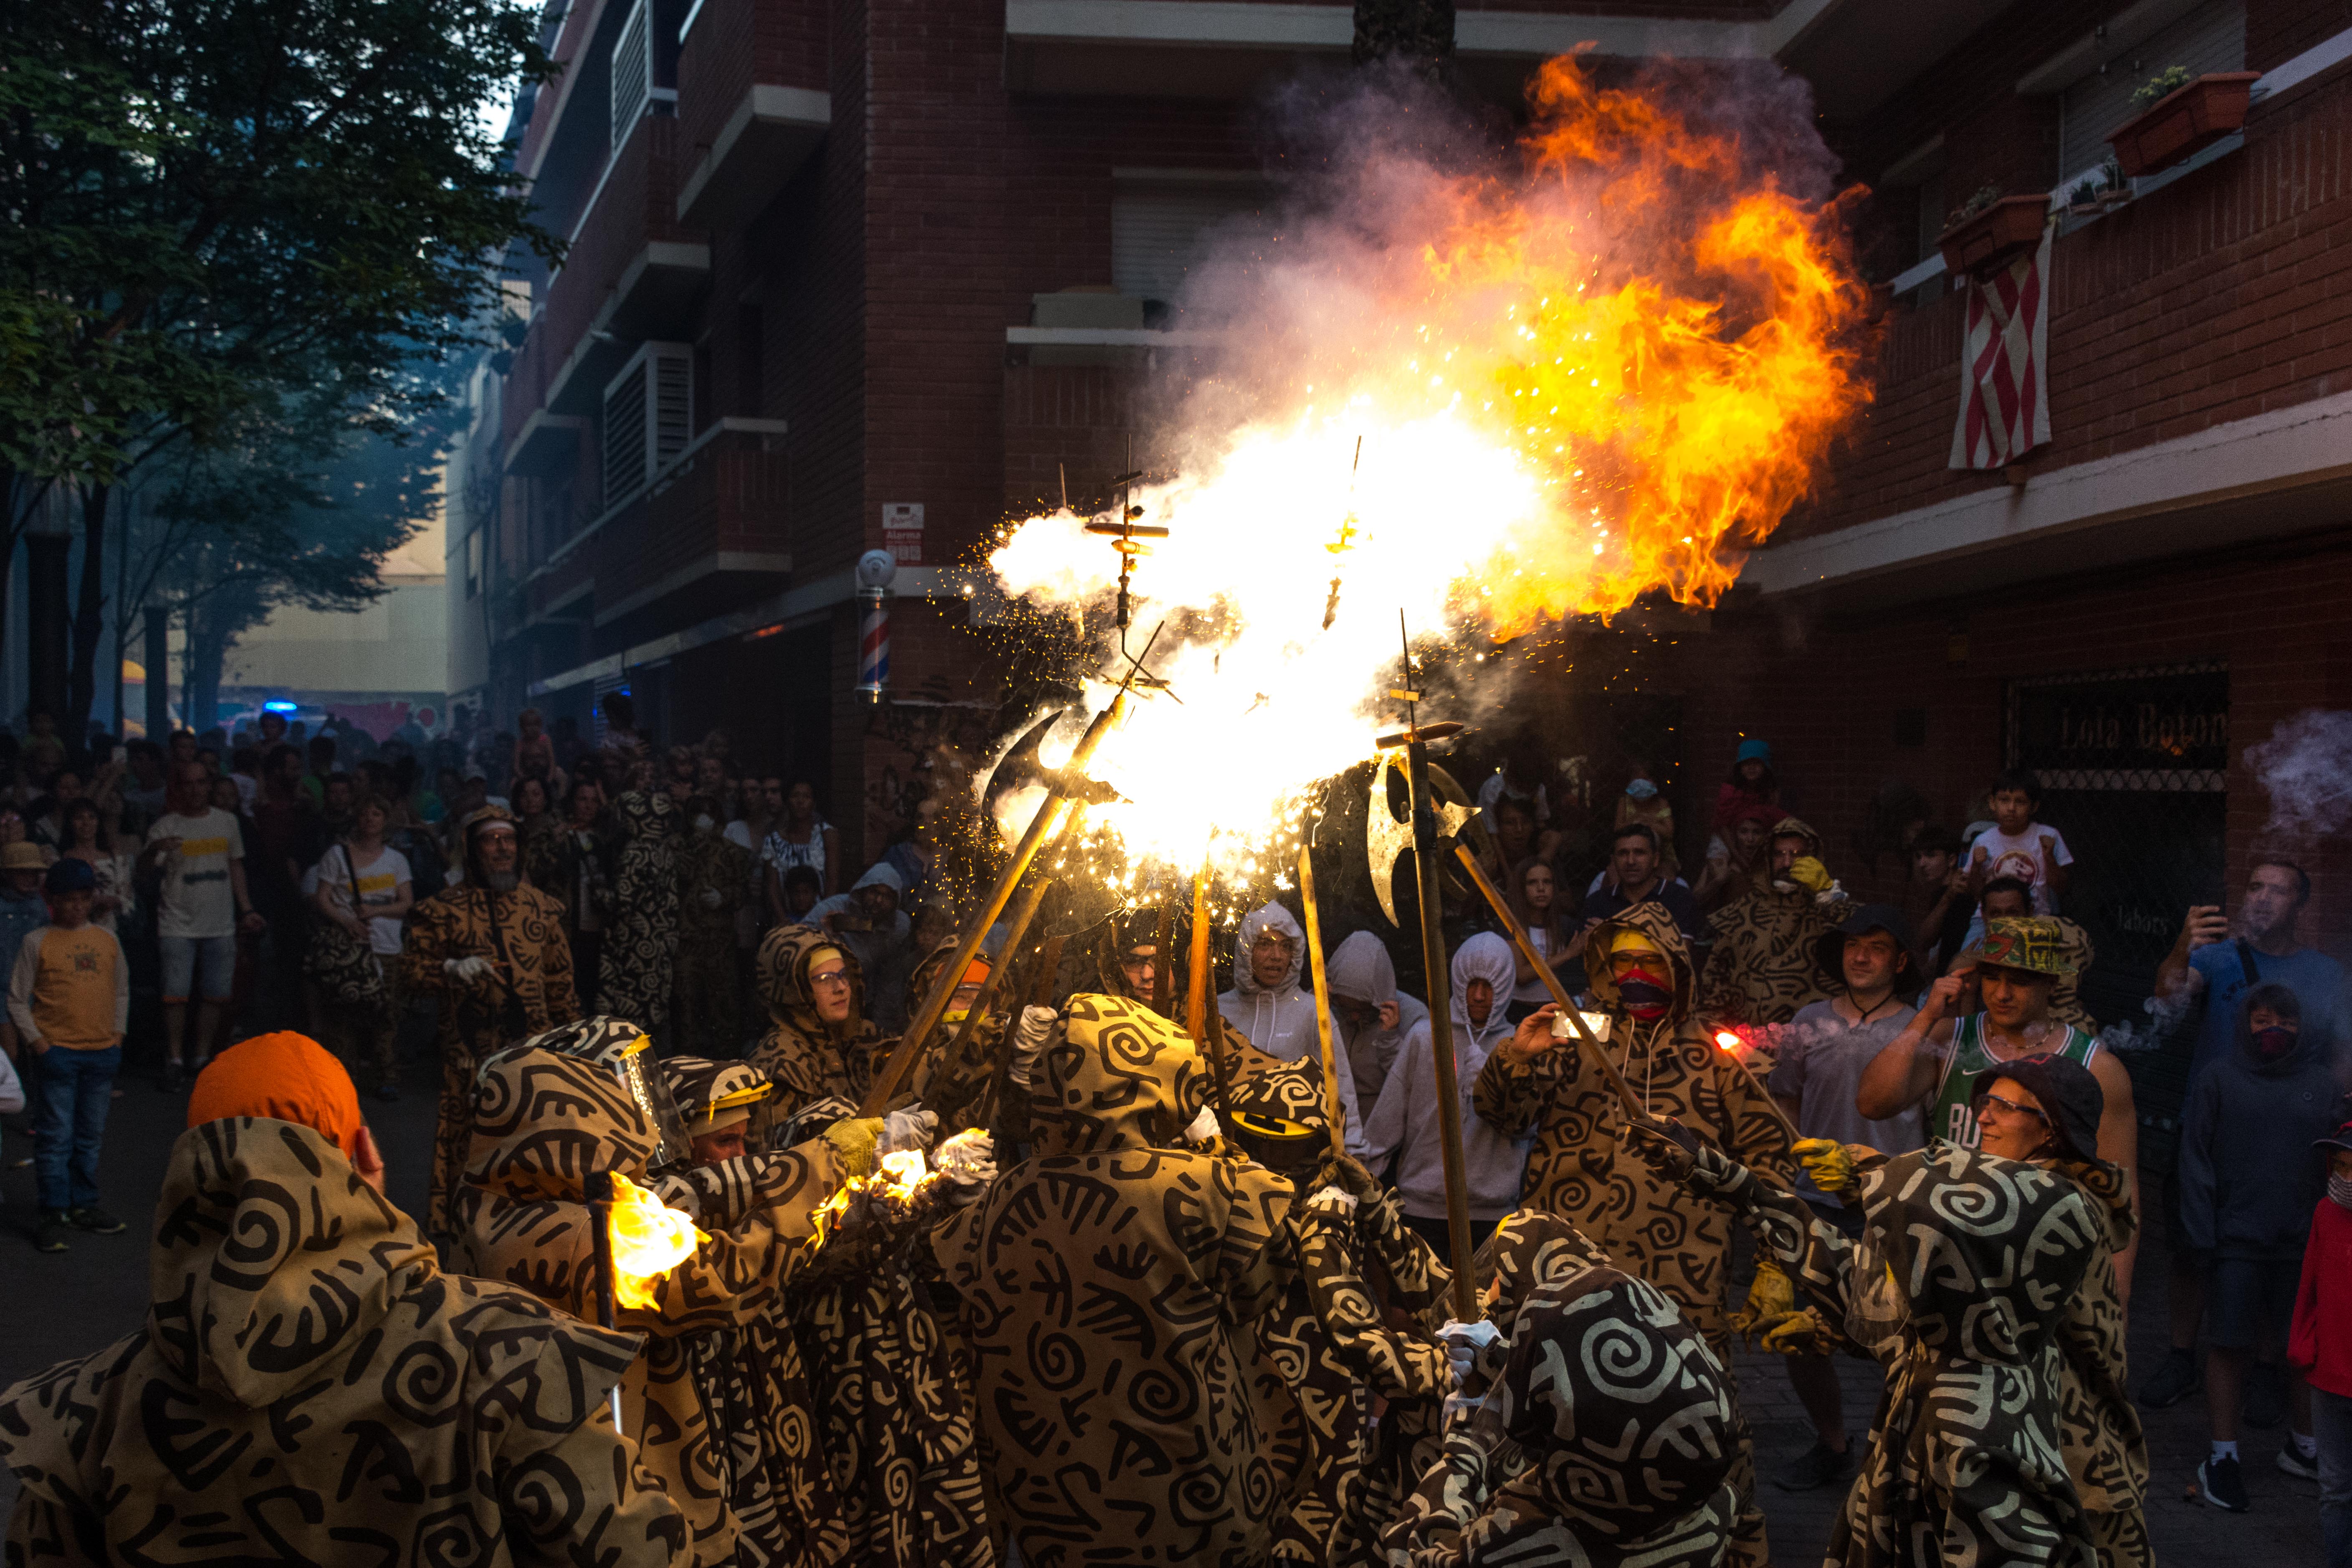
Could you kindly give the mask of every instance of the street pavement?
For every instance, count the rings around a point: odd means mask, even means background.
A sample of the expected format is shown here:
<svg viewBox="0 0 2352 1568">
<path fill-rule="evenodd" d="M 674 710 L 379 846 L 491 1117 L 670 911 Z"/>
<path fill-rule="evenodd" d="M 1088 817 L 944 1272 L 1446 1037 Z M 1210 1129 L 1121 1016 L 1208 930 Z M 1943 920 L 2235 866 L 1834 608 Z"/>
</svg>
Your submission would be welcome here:
<svg viewBox="0 0 2352 1568">
<path fill-rule="evenodd" d="M 7 1303 L 5 1333 L 0 1335 L 0 1387 L 138 1330 L 146 1310 L 145 1243 L 172 1145 L 184 1126 L 185 1095 L 164 1095 L 149 1077 L 126 1077 L 113 1107 L 100 1173 L 105 1204 L 129 1224 L 123 1235 L 109 1237 L 79 1236 L 65 1256 L 40 1256 L 29 1245 L 35 1197 L 31 1171 L 16 1163 L 30 1152 L 30 1140 L 10 1127 L 0 1154 L 0 1300 Z M 2273 1463 L 2284 1433 L 2246 1431 L 2241 1439 L 2252 1511 L 2236 1517 L 2185 1500 L 2208 1442 L 2201 1397 L 2164 1412 L 2144 1412 L 2155 1475 L 2147 1506 L 2149 1530 L 2158 1561 L 2317 1563 L 2320 1552 L 2315 1484 L 2284 1476 Z M 1743 1351 L 1737 1367 L 1741 1397 L 1753 1428 L 1775 1561 L 1784 1565 L 1820 1563 L 1843 1490 L 1783 1491 L 1769 1479 L 1811 1447 L 1812 1431 L 1776 1356 Z M 388 1162 L 389 1195 L 407 1213 L 423 1213 L 434 1110 L 432 1062 L 411 1061 L 404 1097 L 396 1103 L 363 1102 Z M 2138 1269 L 2152 1289 L 2130 1323 L 2129 1348 L 2135 1368 L 2151 1367 L 2165 1346 L 2160 1289 L 2165 1262 L 2161 1225 L 2145 1239 Z M 1881 1386 L 1874 1363 L 1848 1359 L 1840 1363 L 1848 1425 L 1857 1442 L 1866 1431 Z M 0 1470 L 0 1514 L 14 1507 L 15 1479 Z M 1735 1299 L 1746 1291 L 1745 1249 L 1735 1279 Z"/>
</svg>

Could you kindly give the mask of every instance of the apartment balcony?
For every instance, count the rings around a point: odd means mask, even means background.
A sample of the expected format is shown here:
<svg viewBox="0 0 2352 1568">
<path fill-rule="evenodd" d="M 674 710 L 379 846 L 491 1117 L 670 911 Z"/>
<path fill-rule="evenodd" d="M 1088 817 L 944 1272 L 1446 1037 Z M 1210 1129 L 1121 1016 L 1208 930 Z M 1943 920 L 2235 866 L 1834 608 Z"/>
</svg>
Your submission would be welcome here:
<svg viewBox="0 0 2352 1568">
<path fill-rule="evenodd" d="M 680 220 L 703 230 L 739 226 L 765 207 L 813 153 L 831 124 L 827 84 L 827 12 L 816 0 L 701 0 L 689 19 L 679 58 L 678 87 L 685 168 L 675 207 Z"/>
<path fill-rule="evenodd" d="M 777 589 L 793 566 L 788 519 L 788 468 L 782 421 L 730 418 L 717 421 L 637 492 L 623 498 L 552 552 L 526 581 L 529 619 L 541 620 L 561 615 L 604 628 L 627 616 L 668 609 L 674 600 L 719 608 L 750 594 Z"/>
<path fill-rule="evenodd" d="M 1967 299 L 1958 291 L 1885 319 L 1876 364 L 1877 399 L 1835 457 L 1822 497 L 1749 562 L 1742 580 L 1768 593 L 1833 592 L 1842 605 L 1862 607 L 1982 591 L 2029 577 L 2093 572 L 2338 526 L 2352 506 L 2352 69 L 2283 66 L 2263 81 L 2241 145 L 2053 241 L 2048 295 L 2046 371 L 2053 440 L 2007 473 L 1949 469 Z M 2337 52 L 2352 58 L 2352 33 Z"/>
<path fill-rule="evenodd" d="M 534 415 L 582 419 L 595 415 L 605 384 L 642 341 L 681 334 L 694 300 L 709 277 L 709 247 L 680 223 L 675 207 L 681 121 L 667 116 L 646 113 L 613 153 L 572 236 L 562 268 L 554 276 L 505 385 L 504 435 L 509 465 L 551 460 L 549 444 L 565 428 L 543 419 L 531 429 Z"/>
</svg>

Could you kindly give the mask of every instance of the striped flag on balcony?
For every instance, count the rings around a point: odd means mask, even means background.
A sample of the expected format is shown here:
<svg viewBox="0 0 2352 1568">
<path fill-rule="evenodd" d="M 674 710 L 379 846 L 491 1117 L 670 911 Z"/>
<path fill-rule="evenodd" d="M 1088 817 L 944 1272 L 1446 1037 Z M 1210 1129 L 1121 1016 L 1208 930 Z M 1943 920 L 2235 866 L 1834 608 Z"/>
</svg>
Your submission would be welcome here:
<svg viewBox="0 0 2352 1568">
<path fill-rule="evenodd" d="M 2053 229 L 2045 226 L 2037 247 L 1986 278 L 1966 282 L 1966 327 L 1962 349 L 1960 403 L 1948 468 L 1962 469 L 1997 469 L 2051 440 L 2047 388 L 2047 299 Z"/>
</svg>

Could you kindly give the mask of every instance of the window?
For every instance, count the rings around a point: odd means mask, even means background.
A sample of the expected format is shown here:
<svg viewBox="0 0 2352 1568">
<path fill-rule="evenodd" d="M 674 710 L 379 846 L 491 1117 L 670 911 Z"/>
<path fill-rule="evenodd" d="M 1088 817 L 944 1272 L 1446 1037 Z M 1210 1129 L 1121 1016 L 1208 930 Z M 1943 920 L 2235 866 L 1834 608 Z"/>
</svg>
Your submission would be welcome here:
<svg viewBox="0 0 2352 1568">
<path fill-rule="evenodd" d="M 604 506 L 609 510 L 639 491 L 682 454 L 694 434 L 692 347 L 675 342 L 647 342 L 606 386 L 604 398 L 603 452 Z"/>
<path fill-rule="evenodd" d="M 465 577 L 466 596 L 470 599 L 478 596 L 480 591 L 483 560 L 483 539 L 480 528 L 477 525 L 467 532 L 466 542 Z"/>
<path fill-rule="evenodd" d="M 2176 65 L 2193 75 L 2245 69 L 2245 7 L 2242 0 L 2202 4 L 2137 42 L 2120 46 L 2095 69 L 2066 87 L 2062 95 L 2061 145 L 2057 181 L 2068 185 L 2098 170 L 2109 156 L 2108 137 L 2146 106 L 2133 103 L 2133 94 L 2151 78 Z"/>
<path fill-rule="evenodd" d="M 655 0 L 635 0 L 614 44 L 610 64 L 610 145 L 615 150 L 626 140 L 639 118 L 648 112 L 675 112 L 676 87 L 660 85 L 665 77 L 674 79 L 677 50 L 675 28 L 662 29 Z M 666 4 L 659 8 L 674 21 L 674 6 Z"/>
<path fill-rule="evenodd" d="M 1112 217 L 1112 281 L 1123 296 L 1172 304 L 1181 296 L 1190 272 L 1216 243 L 1246 242 L 1270 230 L 1274 192 L 1267 181 L 1248 173 L 1116 170 Z"/>
</svg>

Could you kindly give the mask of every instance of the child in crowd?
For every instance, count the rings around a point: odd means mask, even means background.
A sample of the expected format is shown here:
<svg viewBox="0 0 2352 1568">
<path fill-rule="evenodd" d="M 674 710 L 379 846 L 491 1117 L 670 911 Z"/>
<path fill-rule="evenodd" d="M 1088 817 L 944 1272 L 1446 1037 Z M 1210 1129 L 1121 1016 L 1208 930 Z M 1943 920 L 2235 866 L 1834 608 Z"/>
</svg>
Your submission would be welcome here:
<svg viewBox="0 0 2352 1568">
<path fill-rule="evenodd" d="M 121 1233 L 125 1224 L 98 1205 L 97 1166 L 129 1014 L 128 966 L 115 936 L 89 921 L 97 879 L 88 861 L 66 858 L 47 868 L 44 880 L 51 923 L 26 933 L 17 946 L 6 1005 L 22 1051 L 40 1059 L 36 1160 L 40 1218 L 35 1245 L 43 1252 L 64 1252 L 75 1227 L 102 1236 Z"/>
<path fill-rule="evenodd" d="M 1988 880 L 2011 877 L 2027 884 L 2032 893 L 2034 914 L 2054 915 L 2069 884 L 2074 858 L 2059 831 L 2036 821 L 2041 794 L 2037 778 L 2030 770 L 2008 770 L 1996 778 L 1987 798 L 1996 826 L 1979 836 L 1970 850 L 1969 869 L 1972 890 L 1980 892 Z"/>
<path fill-rule="evenodd" d="M 2346 1121 L 2314 1145 L 2325 1158 L 2326 1195 L 2316 1203 L 2303 1260 L 2287 1352 L 2288 1361 L 2301 1372 L 2309 1391 L 2312 1436 L 2315 1437 L 2324 1558 L 2326 1568 L 2352 1568 L 2352 1121 Z"/>
</svg>

